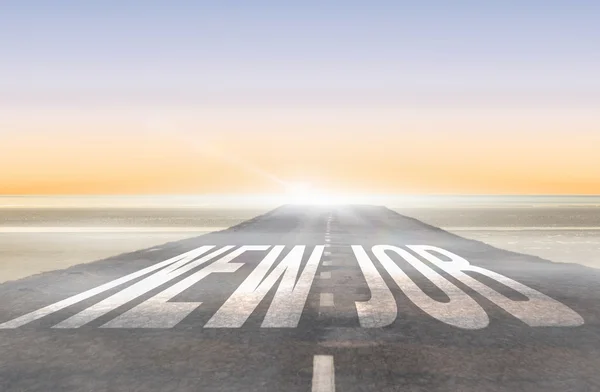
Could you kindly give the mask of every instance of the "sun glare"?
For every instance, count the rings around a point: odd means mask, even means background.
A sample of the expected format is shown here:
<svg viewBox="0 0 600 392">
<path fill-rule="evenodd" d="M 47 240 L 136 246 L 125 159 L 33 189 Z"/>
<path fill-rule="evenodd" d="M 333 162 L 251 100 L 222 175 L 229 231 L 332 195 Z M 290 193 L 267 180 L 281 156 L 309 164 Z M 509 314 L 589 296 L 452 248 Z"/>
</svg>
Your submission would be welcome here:
<svg viewBox="0 0 600 392">
<path fill-rule="evenodd" d="M 286 190 L 288 194 L 293 195 L 304 195 L 310 192 L 312 187 L 309 183 L 301 182 L 292 182 L 286 184 Z"/>
<path fill-rule="evenodd" d="M 286 192 L 285 203 L 290 204 L 315 205 L 331 205 L 348 203 L 345 197 L 314 188 L 311 184 L 304 182 L 290 182 L 286 184 Z"/>
</svg>

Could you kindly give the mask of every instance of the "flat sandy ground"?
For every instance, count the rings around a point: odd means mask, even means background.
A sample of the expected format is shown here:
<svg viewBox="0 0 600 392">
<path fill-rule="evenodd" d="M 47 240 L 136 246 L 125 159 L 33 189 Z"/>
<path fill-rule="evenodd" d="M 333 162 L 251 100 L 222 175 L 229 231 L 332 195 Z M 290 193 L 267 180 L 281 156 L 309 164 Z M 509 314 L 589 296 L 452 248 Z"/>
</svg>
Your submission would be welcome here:
<svg viewBox="0 0 600 392">
<path fill-rule="evenodd" d="M 464 237 L 481 241 L 498 248 L 536 256 L 553 262 L 576 263 L 600 269 L 600 207 L 590 206 L 578 206 L 500 207 L 413 208 L 394 208 L 398 212 Z"/>
<path fill-rule="evenodd" d="M 187 208 L 177 209 L 169 208 L 129 209 L 117 208 L 113 209 L 97 208 L 86 209 L 54 208 L 0 208 L 0 282 L 8 281 L 51 270 L 63 269 L 72 265 L 90 262 L 120 254 L 161 245 L 165 243 L 201 235 L 211 231 L 224 229 L 266 212 L 259 209 L 243 209 Z"/>
<path fill-rule="evenodd" d="M 17 279 L 45 271 L 67 268 L 72 265 L 89 262 L 140 249 L 144 249 L 226 228 L 266 212 L 269 209 L 167 208 L 0 208 L 0 282 Z M 452 232 L 461 236 L 482 241 L 498 248 L 534 255 L 556 262 L 579 263 L 600 269 L 600 207 L 513 207 L 486 207 L 393 208 L 398 212 Z"/>
</svg>

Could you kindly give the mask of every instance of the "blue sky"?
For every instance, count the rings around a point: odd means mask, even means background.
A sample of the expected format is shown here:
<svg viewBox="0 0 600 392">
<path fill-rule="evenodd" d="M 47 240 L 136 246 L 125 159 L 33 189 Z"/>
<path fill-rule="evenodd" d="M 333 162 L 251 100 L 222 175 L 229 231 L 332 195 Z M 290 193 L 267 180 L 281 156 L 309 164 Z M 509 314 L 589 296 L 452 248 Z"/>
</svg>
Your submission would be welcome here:
<svg viewBox="0 0 600 392">
<path fill-rule="evenodd" d="M 244 102 L 256 99 L 269 103 L 287 99 L 304 103 L 345 101 L 352 94 L 380 103 L 411 99 L 449 100 L 453 95 L 472 103 L 491 95 L 502 99 L 538 102 L 550 99 L 573 105 L 594 105 L 599 102 L 600 66 L 600 3 L 593 1 L 427 1 L 311 2 L 273 2 L 101 1 L 93 2 L 1 1 L 0 6 L 0 93 L 5 101 L 42 103 L 58 99 L 75 103 L 83 96 L 101 101 L 117 95 L 132 103 L 149 101 L 208 102 L 212 98 L 221 102 Z"/>
</svg>

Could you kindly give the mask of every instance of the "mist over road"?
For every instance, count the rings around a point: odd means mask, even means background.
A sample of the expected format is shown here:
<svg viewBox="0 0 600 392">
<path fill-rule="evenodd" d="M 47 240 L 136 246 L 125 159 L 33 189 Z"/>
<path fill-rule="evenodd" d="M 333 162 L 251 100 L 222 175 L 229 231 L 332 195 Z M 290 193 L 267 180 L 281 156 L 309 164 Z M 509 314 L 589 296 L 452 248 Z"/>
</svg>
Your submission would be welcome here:
<svg viewBox="0 0 600 392">
<path fill-rule="evenodd" d="M 499 249 L 445 231 L 379 206 L 284 206 L 225 230 L 58 271 L 53 271 L 0 285 L 0 391 L 415 391 L 600 391 L 600 307 L 600 270 L 573 264 L 562 264 Z"/>
</svg>

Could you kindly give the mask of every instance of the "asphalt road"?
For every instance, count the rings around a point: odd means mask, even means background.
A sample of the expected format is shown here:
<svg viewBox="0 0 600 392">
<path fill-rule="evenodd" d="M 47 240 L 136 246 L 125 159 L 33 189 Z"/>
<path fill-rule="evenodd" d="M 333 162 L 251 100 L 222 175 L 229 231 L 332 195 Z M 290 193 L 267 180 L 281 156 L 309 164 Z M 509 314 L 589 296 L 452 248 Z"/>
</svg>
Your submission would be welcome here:
<svg viewBox="0 0 600 392">
<path fill-rule="evenodd" d="M 285 206 L 226 230 L 23 279 L 0 285 L 0 391 L 323 391 L 600 391 L 600 270 L 573 264 L 554 263 L 535 257 L 509 252 L 455 235 L 378 206 L 334 207 Z"/>
</svg>

